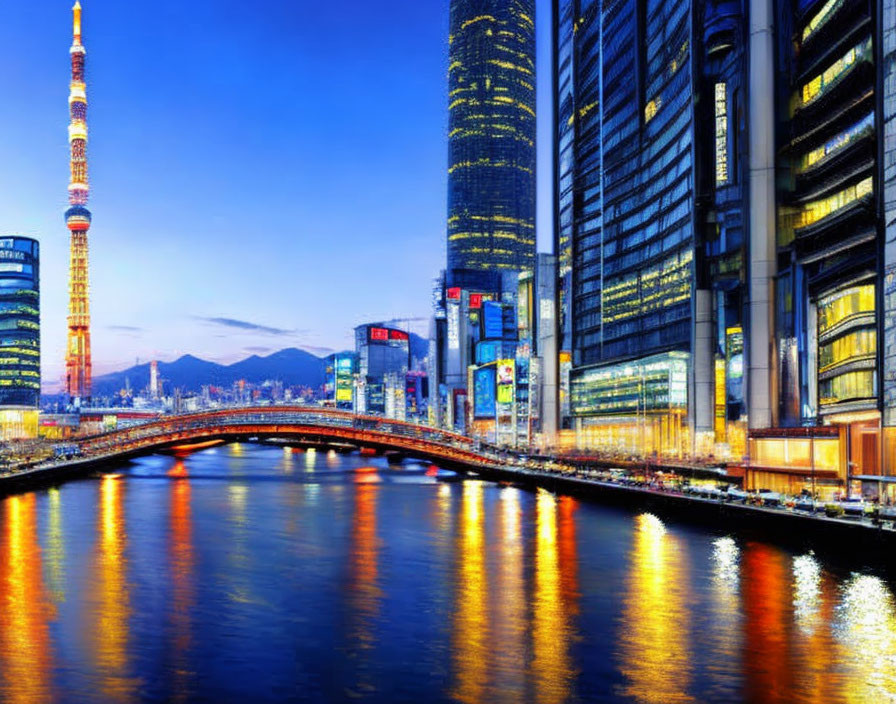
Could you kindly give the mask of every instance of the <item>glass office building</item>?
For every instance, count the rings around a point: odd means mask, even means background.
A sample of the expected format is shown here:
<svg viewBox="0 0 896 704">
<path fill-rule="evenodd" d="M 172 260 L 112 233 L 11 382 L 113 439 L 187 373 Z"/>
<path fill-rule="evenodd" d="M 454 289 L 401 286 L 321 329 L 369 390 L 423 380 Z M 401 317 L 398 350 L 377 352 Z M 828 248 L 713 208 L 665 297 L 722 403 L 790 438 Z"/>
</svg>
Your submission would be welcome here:
<svg viewBox="0 0 896 704">
<path fill-rule="evenodd" d="M 448 284 L 465 286 L 471 283 L 459 280 L 471 272 L 503 270 L 533 270 L 535 257 L 536 150 L 535 89 L 535 0 L 452 0 L 450 12 L 448 219 Z"/>
<path fill-rule="evenodd" d="M 353 397 L 355 413 L 395 416 L 395 408 L 401 408 L 401 418 L 404 419 L 404 396 L 405 378 L 408 372 L 410 359 L 409 334 L 401 330 L 374 324 L 355 327 L 355 358 L 357 365 L 356 383 Z M 396 395 L 401 395 L 401 403 L 396 403 Z"/>
<path fill-rule="evenodd" d="M 699 4 L 696 11 L 695 55 L 696 59 L 695 84 L 701 102 L 695 112 L 695 208 L 697 244 L 695 255 L 695 290 L 707 292 L 704 314 L 710 322 L 705 374 L 711 371 L 709 381 L 712 386 L 711 436 L 714 454 L 742 458 L 746 452 L 745 335 L 747 328 L 747 242 L 748 220 L 747 199 L 749 175 L 747 133 L 747 54 L 746 1 L 708 0 Z"/>
<path fill-rule="evenodd" d="M 5 440 L 36 436 L 40 395 L 40 328 L 39 305 L 39 245 L 37 241 L 26 237 L 9 236 L 0 238 L 0 438 Z"/>
<path fill-rule="evenodd" d="M 896 320 L 896 255 L 891 246 L 896 198 L 894 116 L 894 53 L 896 49 L 896 8 L 891 0 L 800 0 L 775 3 L 776 59 L 777 248 L 774 346 L 777 353 L 777 425 L 783 429 L 805 425 L 833 431 L 840 454 L 834 481 L 843 492 L 896 496 L 896 435 L 881 429 L 896 422 L 892 412 L 896 398 L 893 325 Z M 781 468 L 789 463 L 776 442 L 756 436 L 776 452 L 771 469 L 755 479 L 787 490 L 795 480 Z"/>
<path fill-rule="evenodd" d="M 668 0 L 612 0 L 602 3 L 584 0 L 557 0 L 554 5 L 557 223 L 556 244 L 560 269 L 560 341 L 571 355 L 570 412 L 581 442 L 598 445 L 614 423 L 621 428 L 640 423 L 628 407 L 581 402 L 596 395 L 587 386 L 598 383 L 603 394 L 607 383 L 628 384 L 631 362 L 675 351 L 676 367 L 688 361 L 692 340 L 692 296 L 695 262 L 694 83 L 691 3 Z M 680 410 L 646 408 L 666 418 L 666 423 L 682 424 Z M 687 430 L 677 425 L 671 435 L 682 448 L 687 442 Z M 670 450 L 652 443 L 650 448 L 629 447 L 625 450 Z M 651 390 L 658 397 L 671 397 L 669 388 Z M 668 385 L 668 373 L 656 383 Z M 630 396 L 627 390 L 620 387 L 619 395 Z"/>
</svg>

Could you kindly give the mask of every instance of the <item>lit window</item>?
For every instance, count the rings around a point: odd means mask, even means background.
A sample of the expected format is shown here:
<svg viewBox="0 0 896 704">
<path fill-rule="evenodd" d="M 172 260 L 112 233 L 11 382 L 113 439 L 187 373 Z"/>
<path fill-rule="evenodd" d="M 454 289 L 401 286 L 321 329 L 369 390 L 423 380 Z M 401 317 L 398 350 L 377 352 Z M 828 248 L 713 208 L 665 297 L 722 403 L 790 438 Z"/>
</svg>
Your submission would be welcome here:
<svg viewBox="0 0 896 704">
<path fill-rule="evenodd" d="M 728 127 L 727 104 L 726 83 L 715 83 L 715 147 L 716 169 L 716 186 L 727 183 L 729 178 L 728 167 Z"/>
</svg>

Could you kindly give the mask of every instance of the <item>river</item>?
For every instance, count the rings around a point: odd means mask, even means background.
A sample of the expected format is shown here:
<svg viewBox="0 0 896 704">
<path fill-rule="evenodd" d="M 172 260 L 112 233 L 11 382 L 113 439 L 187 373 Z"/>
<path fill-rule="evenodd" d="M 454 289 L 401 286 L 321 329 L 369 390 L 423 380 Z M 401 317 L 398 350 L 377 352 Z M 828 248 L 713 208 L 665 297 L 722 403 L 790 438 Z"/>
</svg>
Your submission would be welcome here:
<svg viewBox="0 0 896 704">
<path fill-rule="evenodd" d="M 893 584 L 869 571 L 855 572 L 770 544 L 559 496 L 477 481 L 442 483 L 414 463 L 391 469 L 382 459 L 244 444 L 209 448 L 183 459 L 157 455 L 123 465 L 108 474 L 0 499 L 0 702 L 265 702 L 643 702 L 896 702 L 896 605 Z"/>
</svg>

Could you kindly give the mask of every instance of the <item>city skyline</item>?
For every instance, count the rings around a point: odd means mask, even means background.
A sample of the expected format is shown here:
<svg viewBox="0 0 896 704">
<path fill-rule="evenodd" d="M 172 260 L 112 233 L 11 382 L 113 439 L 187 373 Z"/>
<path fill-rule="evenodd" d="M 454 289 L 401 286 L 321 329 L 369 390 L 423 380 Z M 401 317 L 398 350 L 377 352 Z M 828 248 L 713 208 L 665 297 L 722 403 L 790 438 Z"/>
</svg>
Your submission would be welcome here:
<svg viewBox="0 0 896 704">
<path fill-rule="evenodd" d="M 431 282 L 443 265 L 447 142 L 447 0 L 426 8 L 397 3 L 403 11 L 375 13 L 361 6 L 348 24 L 334 8 L 273 6 L 269 13 L 246 13 L 237 42 L 228 33 L 238 3 L 203 3 L 186 8 L 167 1 L 154 4 L 150 23 L 145 9 L 92 0 L 84 6 L 91 102 L 91 187 L 99 217 L 91 227 L 91 295 L 95 376 L 132 365 L 134 358 L 171 360 L 188 353 L 223 363 L 296 345 L 320 355 L 350 346 L 353 325 L 376 320 L 409 319 L 413 330 L 424 333 Z M 0 144 L 11 165 L 0 181 L 5 197 L 3 231 L 39 238 L 43 252 L 42 373 L 45 392 L 59 391 L 63 375 L 68 258 L 62 192 L 66 177 L 66 87 L 71 29 L 71 2 L 56 2 L 38 7 L 10 7 L 1 34 L 9 69 L 9 120 Z M 550 245 L 550 173 L 542 169 L 539 219 L 542 250 Z M 383 298 L 357 306 L 356 292 L 371 282 Z M 376 93 L 374 73 L 386 66 L 390 85 Z M 271 256 L 264 250 L 238 249 L 246 240 L 292 256 Z M 347 190 L 357 194 L 356 209 L 336 207 Z M 545 25 L 541 23 L 539 61 L 549 60 Z M 370 164 L 382 165 L 386 179 L 372 177 Z M 303 268 L 303 260 L 334 264 Z M 549 84 L 538 97 L 550 105 Z M 318 30 L 330 26 L 342 29 L 332 36 Z M 549 139 L 544 139 L 539 153 L 549 155 Z M 549 107 L 540 113 L 549 122 Z"/>
</svg>

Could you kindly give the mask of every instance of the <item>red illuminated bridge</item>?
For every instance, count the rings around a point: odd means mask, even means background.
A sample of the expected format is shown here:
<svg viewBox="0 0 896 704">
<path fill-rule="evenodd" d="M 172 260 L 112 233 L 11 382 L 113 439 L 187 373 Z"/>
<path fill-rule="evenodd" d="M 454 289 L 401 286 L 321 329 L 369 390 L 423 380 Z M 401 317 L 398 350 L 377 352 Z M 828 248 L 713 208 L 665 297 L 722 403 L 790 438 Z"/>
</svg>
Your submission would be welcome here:
<svg viewBox="0 0 896 704">
<path fill-rule="evenodd" d="M 415 424 L 369 416 L 360 416 L 349 412 L 318 408 L 273 406 L 269 407 L 245 407 L 170 416 L 141 425 L 84 438 L 75 443 L 85 458 L 116 460 L 209 441 L 238 441 L 252 438 L 265 439 L 276 438 L 314 445 L 345 445 L 385 452 L 390 451 L 432 462 L 445 467 L 461 469 L 485 469 L 503 462 L 490 450 L 482 449 L 471 439 L 458 434 Z"/>
</svg>

